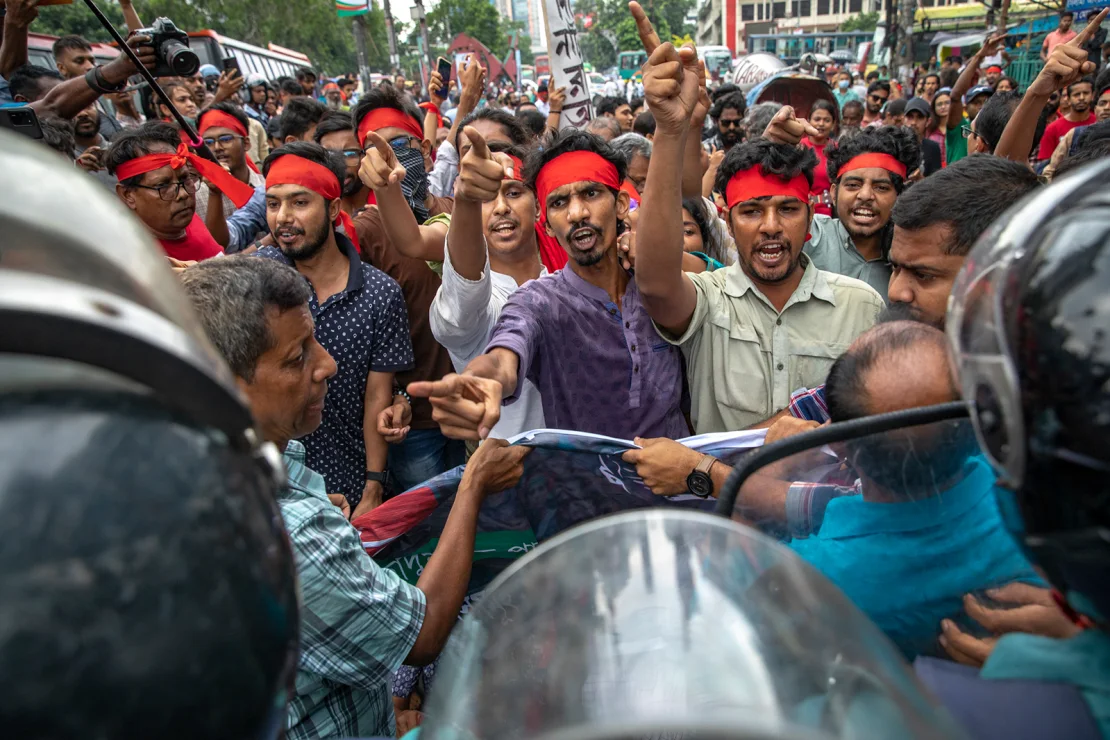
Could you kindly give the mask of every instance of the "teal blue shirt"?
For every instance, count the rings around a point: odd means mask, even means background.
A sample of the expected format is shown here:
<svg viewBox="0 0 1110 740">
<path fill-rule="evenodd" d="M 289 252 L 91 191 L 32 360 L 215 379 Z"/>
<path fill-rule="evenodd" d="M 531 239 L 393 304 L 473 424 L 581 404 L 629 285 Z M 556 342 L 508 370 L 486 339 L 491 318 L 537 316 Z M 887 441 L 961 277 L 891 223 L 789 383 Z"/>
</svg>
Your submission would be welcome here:
<svg viewBox="0 0 1110 740">
<path fill-rule="evenodd" d="M 893 640 L 910 660 L 920 654 L 933 654 L 942 619 L 960 616 L 964 594 L 1018 580 L 1039 582 L 1039 578 L 1004 525 L 995 497 L 993 472 L 981 458 L 968 460 L 961 481 L 945 492 L 923 500 L 889 503 L 869 502 L 859 495 L 840 496 L 829 501 L 820 529 L 808 538 L 791 540 L 787 545 L 828 577 Z"/>
<path fill-rule="evenodd" d="M 1009 634 L 1001 638 L 979 674 L 981 678 L 991 680 L 1029 680 L 1070 684 L 1079 689 L 1104 737 L 1110 737 L 1110 636 L 1101 630 L 1089 629 L 1070 639 L 1062 640 L 1028 634 Z"/>
</svg>

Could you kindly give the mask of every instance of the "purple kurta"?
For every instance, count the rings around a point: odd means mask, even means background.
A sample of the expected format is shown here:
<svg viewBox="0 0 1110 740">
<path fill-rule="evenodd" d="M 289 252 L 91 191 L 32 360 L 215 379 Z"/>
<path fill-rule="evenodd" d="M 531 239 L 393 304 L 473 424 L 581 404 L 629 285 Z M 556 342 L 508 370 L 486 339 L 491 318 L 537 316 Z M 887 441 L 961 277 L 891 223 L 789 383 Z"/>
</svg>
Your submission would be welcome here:
<svg viewBox="0 0 1110 740">
<path fill-rule="evenodd" d="M 520 358 L 518 377 L 533 381 L 540 393 L 547 427 L 600 434 L 624 439 L 662 437 L 677 439 L 690 434 L 680 406 L 684 386 L 681 353 L 658 335 L 642 303 L 635 281 L 630 279 L 620 306 L 611 301 L 606 291 L 583 280 L 569 266 L 555 273 L 529 282 L 511 294 L 494 328 L 486 352 L 499 347 L 513 351 Z M 515 394 L 504 403 L 515 401 Z"/>
</svg>

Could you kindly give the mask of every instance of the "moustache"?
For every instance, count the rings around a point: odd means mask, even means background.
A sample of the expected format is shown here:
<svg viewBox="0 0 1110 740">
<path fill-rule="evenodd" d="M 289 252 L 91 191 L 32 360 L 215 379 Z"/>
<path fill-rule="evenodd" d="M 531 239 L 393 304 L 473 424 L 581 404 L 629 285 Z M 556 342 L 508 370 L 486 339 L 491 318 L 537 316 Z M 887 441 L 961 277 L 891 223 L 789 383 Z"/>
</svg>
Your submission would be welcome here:
<svg viewBox="0 0 1110 740">
<path fill-rule="evenodd" d="M 571 225 L 567 230 L 565 235 L 568 242 L 570 241 L 573 234 L 577 231 L 583 229 L 590 229 L 597 235 L 599 239 L 603 236 L 604 232 L 602 228 L 587 221 L 583 221 Z"/>
</svg>

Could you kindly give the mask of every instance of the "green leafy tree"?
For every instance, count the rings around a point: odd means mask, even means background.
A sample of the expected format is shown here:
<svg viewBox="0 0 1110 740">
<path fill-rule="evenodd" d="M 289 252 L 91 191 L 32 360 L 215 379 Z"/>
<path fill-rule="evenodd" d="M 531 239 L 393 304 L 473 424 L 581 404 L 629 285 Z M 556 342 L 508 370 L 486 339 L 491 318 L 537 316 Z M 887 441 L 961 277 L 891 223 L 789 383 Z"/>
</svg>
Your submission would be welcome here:
<svg viewBox="0 0 1110 740">
<path fill-rule="evenodd" d="M 871 13 L 865 13 L 851 16 L 845 22 L 840 25 L 840 30 L 845 32 L 854 31 L 874 31 L 879 20 L 879 15 L 876 11 Z"/>
</svg>

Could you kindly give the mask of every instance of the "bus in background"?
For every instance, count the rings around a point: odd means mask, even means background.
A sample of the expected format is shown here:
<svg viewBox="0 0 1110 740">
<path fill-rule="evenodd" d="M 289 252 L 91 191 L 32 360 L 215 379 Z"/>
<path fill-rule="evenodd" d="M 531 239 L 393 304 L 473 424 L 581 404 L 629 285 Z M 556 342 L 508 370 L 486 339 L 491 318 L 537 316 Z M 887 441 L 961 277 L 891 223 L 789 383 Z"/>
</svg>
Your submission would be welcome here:
<svg viewBox="0 0 1110 740">
<path fill-rule="evenodd" d="M 232 57 L 238 60 L 240 70 L 244 78 L 257 74 L 272 82 L 282 76 L 294 77 L 300 67 L 311 67 L 311 60 L 302 53 L 270 43 L 266 49 L 227 37 L 211 30 L 189 31 L 190 47 L 199 57 L 201 65 L 211 64 L 222 71 L 224 58 Z"/>
<path fill-rule="evenodd" d="M 635 51 L 623 51 L 618 54 L 618 66 L 622 80 L 628 80 L 634 77 L 640 70 L 643 65 L 647 60 L 647 54 L 642 50 Z"/>
<path fill-rule="evenodd" d="M 731 74 L 733 61 L 731 50 L 726 46 L 714 46 L 710 45 L 698 48 L 699 57 L 704 60 L 707 74 L 711 77 L 723 80 L 729 78 Z"/>
<path fill-rule="evenodd" d="M 549 56 L 545 53 L 542 54 L 536 54 L 534 57 L 534 68 L 536 81 L 542 77 L 551 75 Z"/>
<path fill-rule="evenodd" d="M 54 43 L 59 37 L 31 32 L 27 34 L 28 38 L 28 60 L 31 64 L 52 70 L 57 69 L 52 49 Z M 92 43 L 94 56 L 98 63 L 103 64 L 111 61 L 119 55 L 121 51 L 110 45 L 98 43 Z"/>
</svg>

